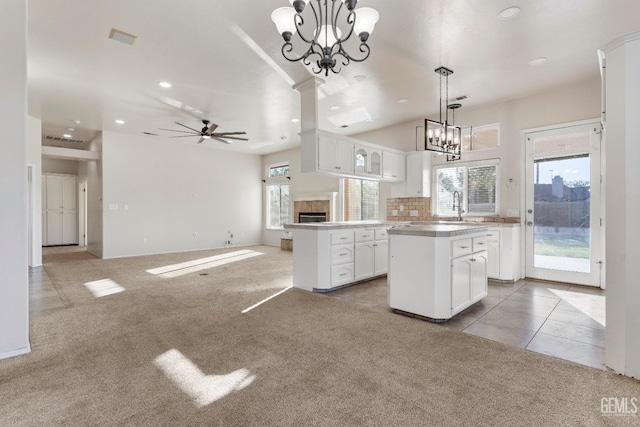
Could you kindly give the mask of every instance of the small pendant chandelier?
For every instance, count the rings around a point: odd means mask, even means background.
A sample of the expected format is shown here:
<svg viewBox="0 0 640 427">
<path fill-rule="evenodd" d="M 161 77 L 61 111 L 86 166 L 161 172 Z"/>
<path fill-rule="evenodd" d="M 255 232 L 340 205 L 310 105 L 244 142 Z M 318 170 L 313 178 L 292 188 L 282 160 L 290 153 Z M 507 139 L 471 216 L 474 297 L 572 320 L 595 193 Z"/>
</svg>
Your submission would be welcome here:
<svg viewBox="0 0 640 427">
<path fill-rule="evenodd" d="M 472 130 L 470 126 L 465 128 L 455 125 L 455 110 L 461 107 L 461 104 L 456 103 L 448 104 L 448 77 L 454 71 L 442 66 L 433 71 L 440 74 L 440 102 L 439 106 L 440 114 L 440 121 L 425 119 L 425 150 L 432 151 L 447 155 L 447 161 L 461 160 L 461 144 L 464 132 L 464 137 L 471 138 Z M 445 121 L 442 120 L 442 99 L 443 77 L 445 77 Z M 452 109 L 452 123 L 448 122 L 448 110 Z"/>
<path fill-rule="evenodd" d="M 339 62 L 344 66 L 348 65 L 351 61 L 361 62 L 367 59 L 370 53 L 370 49 L 367 42 L 379 18 L 378 12 L 374 9 L 365 7 L 355 10 L 358 0 L 289 0 L 293 7 L 282 7 L 273 11 L 271 18 L 285 42 L 282 48 L 282 53 L 285 58 L 292 62 L 302 61 L 305 65 L 310 65 L 314 61 L 318 68 L 312 67 L 314 74 L 324 73 L 328 75 L 329 70 L 337 74 L 340 70 Z M 354 57 L 346 52 L 343 45 L 354 33 L 360 40 L 359 50 L 360 57 Z M 292 37 L 294 33 L 298 35 L 302 41 L 309 45 L 307 50 L 299 57 L 293 53 Z M 309 3 L 315 19 L 305 29 L 311 27 L 312 31 L 307 31 L 305 36 L 303 29 L 305 22 L 302 16 L 302 12 Z M 343 6 L 347 9 L 341 15 L 346 18 L 342 22 L 348 30 L 343 38 L 343 31 L 339 28 L 339 18 L 343 10 Z"/>
</svg>

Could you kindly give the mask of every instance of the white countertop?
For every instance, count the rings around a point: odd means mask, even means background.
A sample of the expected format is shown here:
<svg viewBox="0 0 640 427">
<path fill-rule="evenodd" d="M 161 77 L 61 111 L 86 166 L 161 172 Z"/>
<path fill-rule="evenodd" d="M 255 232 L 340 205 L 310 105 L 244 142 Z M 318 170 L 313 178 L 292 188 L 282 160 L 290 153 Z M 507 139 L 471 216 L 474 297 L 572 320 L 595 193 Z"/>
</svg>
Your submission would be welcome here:
<svg viewBox="0 0 640 427">
<path fill-rule="evenodd" d="M 432 237 L 446 237 L 488 232 L 488 227 L 483 223 L 474 223 L 470 222 L 465 224 L 457 223 L 453 224 L 433 223 L 426 222 L 422 224 L 412 224 L 398 225 L 389 229 L 389 235 L 412 235 Z"/>
<path fill-rule="evenodd" d="M 283 229 L 294 229 L 329 230 L 344 229 L 363 228 L 386 227 L 390 227 L 401 224 L 409 224 L 408 222 L 388 221 L 355 221 L 353 222 L 326 222 L 304 223 L 285 224 Z"/>
</svg>

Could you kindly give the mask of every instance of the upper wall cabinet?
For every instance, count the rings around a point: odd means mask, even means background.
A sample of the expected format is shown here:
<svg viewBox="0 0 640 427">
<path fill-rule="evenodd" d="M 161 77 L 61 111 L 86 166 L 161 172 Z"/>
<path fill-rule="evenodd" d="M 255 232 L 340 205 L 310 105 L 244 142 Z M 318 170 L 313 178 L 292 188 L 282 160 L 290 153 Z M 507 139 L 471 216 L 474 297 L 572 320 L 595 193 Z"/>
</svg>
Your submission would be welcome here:
<svg viewBox="0 0 640 427">
<path fill-rule="evenodd" d="M 358 175 L 369 178 L 379 179 L 382 174 L 382 150 L 373 147 L 355 144 L 355 173 Z"/>
<path fill-rule="evenodd" d="M 417 151 L 415 152 L 410 152 L 406 154 L 406 179 L 404 182 L 393 184 L 391 193 L 392 197 L 430 197 L 431 155 L 431 151 Z"/>
<path fill-rule="evenodd" d="M 400 182 L 405 180 L 406 171 L 405 162 L 405 154 L 387 150 L 383 150 L 382 157 L 382 176 L 383 180 L 388 181 Z"/>
<path fill-rule="evenodd" d="M 318 172 L 345 177 L 350 177 L 399 182 L 405 179 L 405 166 L 404 153 L 397 150 L 387 149 L 380 146 L 355 139 L 319 130 L 312 130 L 301 133 L 301 172 Z"/>
</svg>

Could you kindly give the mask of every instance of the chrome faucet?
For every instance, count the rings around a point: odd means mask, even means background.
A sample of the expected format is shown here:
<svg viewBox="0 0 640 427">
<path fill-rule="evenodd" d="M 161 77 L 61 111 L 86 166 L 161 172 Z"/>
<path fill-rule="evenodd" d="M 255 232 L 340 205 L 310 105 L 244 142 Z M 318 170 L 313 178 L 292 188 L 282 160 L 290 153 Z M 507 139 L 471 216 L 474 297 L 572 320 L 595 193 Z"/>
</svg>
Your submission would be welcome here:
<svg viewBox="0 0 640 427">
<path fill-rule="evenodd" d="M 452 210 L 456 211 L 456 196 L 458 200 L 457 207 L 458 221 L 462 221 L 462 216 L 460 215 L 465 212 L 462 208 L 462 204 L 461 195 L 458 191 L 454 191 L 453 196 L 453 205 Z"/>
</svg>

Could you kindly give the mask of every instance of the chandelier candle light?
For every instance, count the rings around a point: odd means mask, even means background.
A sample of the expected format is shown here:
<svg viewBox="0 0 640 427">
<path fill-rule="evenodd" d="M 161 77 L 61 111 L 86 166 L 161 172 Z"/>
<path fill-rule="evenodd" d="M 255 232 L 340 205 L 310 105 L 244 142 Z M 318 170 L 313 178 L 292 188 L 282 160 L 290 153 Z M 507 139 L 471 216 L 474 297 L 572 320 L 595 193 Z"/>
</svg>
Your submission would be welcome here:
<svg viewBox="0 0 640 427">
<path fill-rule="evenodd" d="M 285 42 L 282 48 L 282 54 L 288 60 L 294 62 L 301 61 L 306 65 L 310 65 L 314 60 L 318 68 L 312 67 L 313 72 L 317 74 L 324 73 L 328 76 L 329 70 L 337 74 L 340 70 L 340 66 L 336 67 L 338 60 L 344 66 L 348 65 L 350 61 L 361 62 L 369 58 L 370 50 L 367 42 L 379 18 L 378 12 L 371 8 L 364 7 L 356 10 L 357 0 L 288 0 L 293 7 L 282 7 L 273 11 L 271 18 Z M 360 40 L 359 51 L 359 57 L 354 57 L 347 53 L 343 45 L 355 33 Z M 308 46 L 307 50 L 301 55 L 297 56 L 293 52 L 292 38 L 295 32 Z M 302 16 L 303 11 L 309 3 L 315 19 L 309 27 L 312 31 L 306 30 L 306 36 L 303 27 L 305 22 Z M 347 36 L 344 36 L 339 24 L 341 15 L 345 19 L 341 22 Z M 343 7 L 347 9 L 342 15 Z"/>
<path fill-rule="evenodd" d="M 455 109 L 462 107 L 459 103 L 448 104 L 448 76 L 454 72 L 446 67 L 441 66 L 434 71 L 440 75 L 440 102 L 439 106 L 440 114 L 440 121 L 425 119 L 425 150 L 433 151 L 447 155 L 447 161 L 461 160 L 461 141 L 463 137 L 463 127 L 454 125 Z M 446 86 L 445 101 L 445 121 L 442 120 L 442 77 L 445 77 Z M 453 115 L 451 124 L 448 121 L 448 110 L 451 109 Z M 471 138 L 472 132 L 471 126 L 465 128 L 465 133 L 467 128 L 469 133 L 464 137 Z"/>
</svg>

